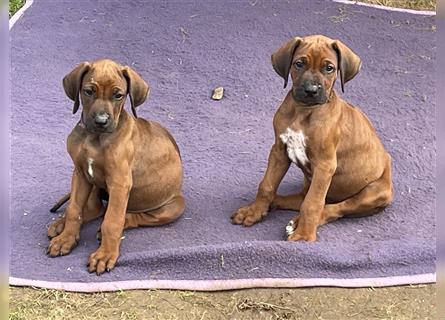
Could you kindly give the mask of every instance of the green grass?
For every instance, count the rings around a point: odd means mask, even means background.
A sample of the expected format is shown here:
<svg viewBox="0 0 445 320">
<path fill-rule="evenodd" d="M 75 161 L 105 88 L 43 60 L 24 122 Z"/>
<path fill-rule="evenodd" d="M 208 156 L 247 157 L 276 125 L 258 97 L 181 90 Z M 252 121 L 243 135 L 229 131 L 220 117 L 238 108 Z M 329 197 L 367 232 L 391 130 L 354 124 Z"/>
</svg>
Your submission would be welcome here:
<svg viewBox="0 0 445 320">
<path fill-rule="evenodd" d="M 26 0 L 10 0 L 9 3 L 9 18 L 11 17 L 24 5 L 25 1 Z"/>
</svg>

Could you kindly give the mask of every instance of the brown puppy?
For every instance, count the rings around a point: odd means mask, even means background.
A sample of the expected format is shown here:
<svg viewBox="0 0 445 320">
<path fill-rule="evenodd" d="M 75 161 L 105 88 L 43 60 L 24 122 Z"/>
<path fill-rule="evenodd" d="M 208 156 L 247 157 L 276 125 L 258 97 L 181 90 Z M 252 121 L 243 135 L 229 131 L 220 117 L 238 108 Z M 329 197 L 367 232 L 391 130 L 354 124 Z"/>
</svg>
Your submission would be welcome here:
<svg viewBox="0 0 445 320">
<path fill-rule="evenodd" d="M 107 193 L 108 203 L 101 229 L 101 245 L 89 258 L 89 271 L 100 274 L 113 268 L 119 255 L 119 248 L 123 229 L 141 226 L 156 226 L 174 221 L 183 213 L 185 204 L 181 194 L 182 174 L 182 166 L 178 148 L 174 140 L 167 130 L 157 123 L 137 118 L 135 108 L 145 101 L 149 91 L 148 85 L 137 73 L 127 66 L 122 66 L 110 60 L 101 60 L 81 63 L 63 79 L 63 86 L 68 97 L 74 101 L 74 113 L 78 110 L 81 100 L 83 107 L 81 119 L 68 137 L 67 148 L 75 167 L 72 178 L 70 199 L 63 218 L 57 221 L 49 227 L 48 234 L 51 239 L 48 249 L 49 256 L 67 255 L 78 242 L 81 225 L 103 214 L 104 209 L 100 196 Z M 134 117 L 128 114 L 124 109 L 127 93 L 130 99 L 131 106 Z"/>
<path fill-rule="evenodd" d="M 248 226 L 260 221 L 271 208 L 300 211 L 300 214 L 290 221 L 286 228 L 288 240 L 298 240 L 315 241 L 318 226 L 347 215 L 369 215 L 390 204 L 393 197 L 391 175 L 391 158 L 384 148 L 369 120 L 360 110 L 338 97 L 333 87 L 339 72 L 342 87 L 358 73 L 361 63 L 360 58 L 340 41 L 331 39 L 324 36 L 316 35 L 303 38 L 296 37 L 290 40 L 272 55 L 272 64 L 275 70 L 284 80 L 285 88 L 290 72 L 293 85 L 275 115 L 273 122 L 275 134 L 275 142 L 270 152 L 267 170 L 260 184 L 255 202 L 238 210 L 231 217 L 233 223 Z M 276 195 L 276 191 L 292 161 L 304 172 L 304 189 L 298 194 L 283 196 Z"/>
</svg>

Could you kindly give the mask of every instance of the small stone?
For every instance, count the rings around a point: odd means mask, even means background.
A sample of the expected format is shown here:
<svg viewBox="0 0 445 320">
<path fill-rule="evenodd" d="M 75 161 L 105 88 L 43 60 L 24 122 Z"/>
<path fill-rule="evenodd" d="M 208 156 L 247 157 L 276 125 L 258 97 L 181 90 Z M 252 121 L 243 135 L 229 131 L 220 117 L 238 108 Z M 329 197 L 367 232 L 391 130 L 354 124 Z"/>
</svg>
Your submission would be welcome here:
<svg viewBox="0 0 445 320">
<path fill-rule="evenodd" d="M 223 98 L 224 92 L 224 88 L 222 87 L 218 87 L 213 90 L 213 92 L 212 99 L 215 100 L 221 100 Z"/>
</svg>

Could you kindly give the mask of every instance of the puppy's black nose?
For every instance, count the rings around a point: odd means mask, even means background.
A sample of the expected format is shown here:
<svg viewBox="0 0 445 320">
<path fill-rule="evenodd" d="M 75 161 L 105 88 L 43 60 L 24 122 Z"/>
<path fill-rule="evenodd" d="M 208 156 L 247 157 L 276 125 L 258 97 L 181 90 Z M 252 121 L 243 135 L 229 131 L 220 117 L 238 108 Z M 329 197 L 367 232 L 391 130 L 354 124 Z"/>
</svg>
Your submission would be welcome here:
<svg viewBox="0 0 445 320">
<path fill-rule="evenodd" d="M 320 91 L 321 87 L 321 85 L 319 84 L 311 83 L 309 82 L 304 85 L 304 90 L 306 94 L 314 96 L 315 95 Z"/>
<path fill-rule="evenodd" d="M 94 118 L 95 124 L 101 126 L 105 126 L 108 122 L 109 118 L 109 114 L 104 112 L 100 112 L 100 113 L 95 114 Z"/>
</svg>

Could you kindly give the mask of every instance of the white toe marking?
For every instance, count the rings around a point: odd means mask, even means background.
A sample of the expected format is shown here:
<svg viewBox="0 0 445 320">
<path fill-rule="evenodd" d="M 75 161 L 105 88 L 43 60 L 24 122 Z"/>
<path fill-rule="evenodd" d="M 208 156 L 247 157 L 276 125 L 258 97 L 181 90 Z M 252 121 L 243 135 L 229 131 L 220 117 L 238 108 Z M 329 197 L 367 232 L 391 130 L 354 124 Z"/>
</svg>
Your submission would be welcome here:
<svg viewBox="0 0 445 320">
<path fill-rule="evenodd" d="M 94 179 L 93 169 L 92 165 L 94 161 L 92 158 L 88 158 L 87 160 L 88 164 L 88 173 L 92 179 L 93 177 Z"/>
<path fill-rule="evenodd" d="M 294 227 L 294 222 L 292 219 L 291 222 L 290 220 L 286 226 L 285 231 L 286 229 L 286 234 L 289 236 L 293 234 L 295 230 Z"/>
<path fill-rule="evenodd" d="M 291 161 L 295 163 L 299 162 L 304 165 L 309 162 L 306 152 L 306 144 L 305 140 L 306 138 L 302 130 L 296 132 L 289 128 L 287 128 L 286 132 L 280 135 L 282 142 L 287 145 L 287 150 L 288 156 Z"/>
</svg>

